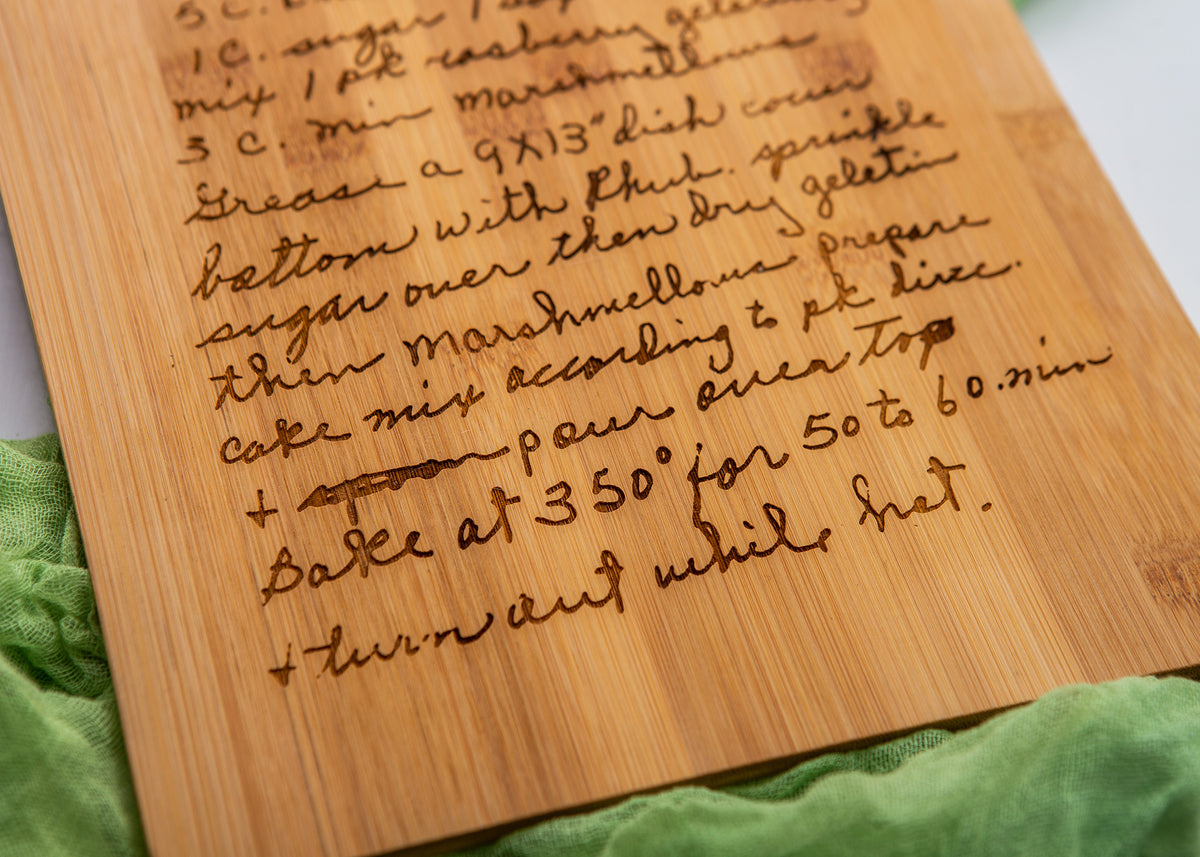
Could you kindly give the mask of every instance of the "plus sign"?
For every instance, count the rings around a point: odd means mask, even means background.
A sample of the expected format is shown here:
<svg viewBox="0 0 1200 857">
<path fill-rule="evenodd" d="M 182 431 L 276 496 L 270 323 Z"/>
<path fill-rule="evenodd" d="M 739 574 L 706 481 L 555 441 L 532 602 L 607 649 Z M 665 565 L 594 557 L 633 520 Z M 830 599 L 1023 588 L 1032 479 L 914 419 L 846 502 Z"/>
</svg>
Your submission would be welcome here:
<svg viewBox="0 0 1200 857">
<path fill-rule="evenodd" d="M 274 514 L 278 514 L 278 509 L 264 509 L 264 501 L 263 490 L 259 489 L 257 492 L 258 509 L 244 513 L 249 517 L 262 529 L 265 529 L 265 521 L 268 516 Z"/>
<path fill-rule="evenodd" d="M 287 651 L 287 657 L 286 662 L 283 666 L 272 668 L 268 671 L 280 682 L 280 685 L 287 688 L 291 672 L 298 668 L 292 663 L 291 650 L 291 644 L 289 643 Z"/>
</svg>

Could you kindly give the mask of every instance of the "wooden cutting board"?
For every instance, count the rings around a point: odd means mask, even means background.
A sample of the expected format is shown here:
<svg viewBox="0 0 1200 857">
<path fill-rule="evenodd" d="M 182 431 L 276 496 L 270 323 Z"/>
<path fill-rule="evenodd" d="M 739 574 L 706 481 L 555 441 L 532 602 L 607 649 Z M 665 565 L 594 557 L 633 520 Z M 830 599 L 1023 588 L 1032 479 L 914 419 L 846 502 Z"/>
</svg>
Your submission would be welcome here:
<svg viewBox="0 0 1200 857">
<path fill-rule="evenodd" d="M 354 855 L 485 838 L 499 827 L 678 782 L 762 770 L 811 751 L 1027 701 L 1055 685 L 1177 669 L 1200 662 L 1200 397 L 1198 341 L 1052 89 L 1005 0 L 717 0 L 704 4 L 514 0 L 432 3 L 336 0 L 6 0 L 0 7 L 0 178 L 79 507 L 144 821 L 154 854 Z"/>
</svg>

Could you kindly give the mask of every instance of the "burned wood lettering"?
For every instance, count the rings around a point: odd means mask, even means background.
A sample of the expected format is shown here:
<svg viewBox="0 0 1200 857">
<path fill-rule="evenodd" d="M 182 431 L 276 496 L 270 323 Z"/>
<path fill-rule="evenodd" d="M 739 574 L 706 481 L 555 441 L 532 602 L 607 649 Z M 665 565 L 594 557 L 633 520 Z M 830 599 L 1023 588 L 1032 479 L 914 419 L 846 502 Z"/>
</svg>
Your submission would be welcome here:
<svg viewBox="0 0 1200 857">
<path fill-rule="evenodd" d="M 281 548 L 269 569 L 270 575 L 268 582 L 261 590 L 264 607 L 274 596 L 292 591 L 304 584 L 314 590 L 340 579 L 357 569 L 362 579 L 368 578 L 371 569 L 391 565 L 406 557 L 428 558 L 434 555 L 432 550 L 422 549 L 419 545 L 421 533 L 415 530 L 408 533 L 401 548 L 390 556 L 379 556 L 378 552 L 391 540 L 388 529 L 379 529 L 369 539 L 362 530 L 353 527 L 343 535 L 344 548 L 352 555 L 345 565 L 333 572 L 325 563 L 314 563 L 306 569 L 295 564 L 294 558 L 287 546 Z"/>
<path fill-rule="evenodd" d="M 619 511 L 630 498 L 639 502 L 648 500 L 655 485 L 655 474 L 644 467 L 637 467 L 628 473 L 628 481 L 611 473 L 608 466 L 593 471 L 590 481 L 590 494 L 593 499 L 588 505 L 596 512 L 606 515 Z M 457 532 L 457 546 L 462 551 L 477 545 L 485 545 L 501 534 L 505 543 L 512 544 L 514 540 L 514 527 L 508 508 L 522 503 L 521 495 L 509 494 L 502 486 L 493 486 L 488 493 L 490 505 L 495 509 L 495 519 L 486 530 L 472 517 L 464 518 Z M 562 517 L 551 518 L 547 514 L 532 518 L 534 522 L 543 526 L 558 527 L 570 525 L 578 518 L 578 507 L 570 501 L 573 491 L 572 485 L 564 479 L 544 489 L 546 510 L 562 509 Z M 673 456 L 667 447 L 659 447 L 654 454 L 660 466 L 668 464 Z M 526 471 L 529 476 L 528 453 L 537 447 L 527 448 L 523 446 L 522 451 L 526 459 Z M 528 432 L 522 432 L 522 441 L 526 439 Z"/>
<path fill-rule="evenodd" d="M 684 3 L 482 0 L 405 12 L 349 0 L 117 0 L 107 5 L 5 0 L 0 32 L 22 32 L 0 72 L 0 179 L 39 328 L 64 334 L 43 347 L 80 505 L 152 851 L 165 854 L 258 853 L 266 842 L 297 857 L 350 857 L 430 845 L 523 820 L 1026 700 L 1056 683 L 1175 668 L 1162 653 L 1200 653 L 1190 555 L 1181 550 L 1197 504 L 1200 351 L 1103 191 L 1077 181 L 1091 169 L 1073 129 L 1014 32 L 1006 0 L 716 0 Z M 132 531 L 150 545 L 174 545 L 170 578 L 127 575 L 115 550 Z M 1055 146 L 1011 138 L 1014 117 L 1055 117 Z M 263 805 L 307 807 L 288 816 L 242 811 Z M 538 788 L 511 789 L 513 771 L 529 769 Z M 879 668 L 902 658 L 914 675 Z"/>
<path fill-rule="evenodd" d="M 736 485 L 739 476 L 753 465 L 760 454 L 767 469 L 778 470 L 788 463 L 789 456 L 786 452 L 773 461 L 770 452 L 760 445 L 751 450 L 740 464 L 732 457 L 727 457 L 716 471 L 702 475 L 699 470 L 702 447 L 698 443 L 694 462 L 686 477 L 692 492 L 692 525 L 703 537 L 712 553 L 702 566 L 694 557 L 689 557 L 680 571 L 671 564 L 665 571 L 655 566 L 655 578 L 660 589 L 666 589 L 670 584 L 704 575 L 714 567 L 723 575 L 733 566 L 770 557 L 781 549 L 798 555 L 815 550 L 828 553 L 828 543 L 833 531 L 829 527 L 822 528 L 814 541 L 808 544 L 796 544 L 789 535 L 786 510 L 772 502 L 763 503 L 761 509 L 774 540 L 768 545 L 762 546 L 755 540 L 750 540 L 745 548 L 723 547 L 723 537 L 716 525 L 703 517 L 703 503 L 701 488 L 705 483 L 714 482 L 723 491 L 729 491 Z M 746 529 L 753 531 L 754 526 L 745 520 Z"/>
<path fill-rule="evenodd" d="M 285 347 L 287 362 L 294 364 L 302 358 L 307 350 L 312 328 L 345 321 L 356 309 L 362 315 L 368 315 L 379 309 L 388 298 L 388 292 L 384 292 L 371 303 L 363 295 L 351 300 L 343 309 L 341 294 L 336 294 L 319 306 L 315 311 L 306 303 L 283 319 L 277 319 L 273 312 L 259 322 L 236 328 L 229 322 L 225 322 L 206 336 L 195 348 L 202 349 L 214 344 L 227 342 L 243 337 L 256 337 L 268 330 L 285 330 L 294 334 Z"/>
<path fill-rule="evenodd" d="M 301 437 L 305 429 L 302 423 L 294 422 L 282 418 L 276 420 L 274 425 L 275 439 L 269 444 L 264 445 L 261 441 L 244 441 L 236 435 L 231 436 L 222 443 L 219 452 L 221 461 L 226 464 L 250 464 L 277 451 L 285 460 L 296 450 L 304 448 L 319 441 L 334 442 L 350 440 L 352 433 L 329 434 L 329 423 L 321 422 L 308 437 Z"/>
<path fill-rule="evenodd" d="M 323 385 L 336 385 L 347 377 L 364 373 L 383 360 L 386 355 L 382 352 L 362 364 L 349 363 L 337 370 L 323 372 L 314 378 L 311 369 L 305 367 L 294 376 L 294 380 L 285 379 L 281 372 L 271 375 L 268 360 L 263 354 L 255 352 L 246 359 L 247 366 L 253 373 L 253 382 L 240 393 L 237 382 L 247 378 L 237 373 L 233 365 L 227 366 L 223 374 L 208 379 L 222 384 L 218 392 L 214 409 L 219 411 L 230 398 L 237 403 L 243 403 L 256 397 L 261 392 L 264 397 L 271 397 L 278 391 L 290 391 L 306 387 L 317 387 Z"/>
<path fill-rule="evenodd" d="M 215 192 L 205 181 L 197 185 L 194 193 L 197 206 L 183 221 L 186 226 L 194 223 L 220 220 L 242 213 L 252 216 L 259 216 L 286 211 L 302 212 L 312 206 L 335 202 L 345 202 L 379 190 L 393 190 L 406 187 L 408 182 L 402 180 L 389 182 L 377 176 L 373 181 L 351 187 L 350 183 L 344 183 L 330 190 L 319 190 L 312 188 L 300 191 L 287 200 L 272 192 L 256 202 L 233 194 L 224 186 Z"/>
<path fill-rule="evenodd" d="M 419 635 L 398 633 L 387 643 L 373 643 L 368 651 L 362 652 L 355 646 L 346 651 L 344 627 L 338 623 L 329 630 L 326 642 L 302 648 L 303 655 L 318 655 L 320 667 L 314 676 L 328 675 L 338 679 L 352 669 L 357 671 L 369 666 L 379 666 L 391 661 L 400 653 L 408 657 L 417 656 L 424 649 L 438 649 L 450 641 L 461 647 L 470 646 L 482 640 L 494 626 L 497 615 L 489 611 L 473 625 L 457 625 Z M 598 611 L 611 603 L 616 614 L 624 613 L 624 604 L 620 590 L 621 576 L 624 570 L 613 552 L 603 549 L 595 573 L 603 578 L 608 589 L 602 596 L 592 596 L 585 590 L 574 603 L 567 604 L 561 594 L 545 612 L 538 613 L 535 599 L 522 592 L 504 613 L 508 628 L 515 631 L 545 623 L 557 615 L 570 616 L 585 606 Z M 286 688 L 287 678 L 277 678 L 283 670 L 285 676 L 295 669 L 291 664 L 291 648 L 289 643 L 287 665 L 267 670 Z"/>
<path fill-rule="evenodd" d="M 431 480 L 448 470 L 456 469 L 469 461 L 489 461 L 508 455 L 511 450 L 507 445 L 487 453 L 469 451 L 455 458 L 439 459 L 430 459 L 418 464 L 405 465 L 371 473 L 365 473 L 331 487 L 323 485 L 314 488 L 297 509 L 298 512 L 333 505 L 345 505 L 350 524 L 358 524 L 357 501 L 384 490 L 399 491 L 412 479 Z"/>
<path fill-rule="evenodd" d="M 221 274 L 218 270 L 223 254 L 223 245 L 215 241 L 205 252 L 201 265 L 201 276 L 192 288 L 191 294 L 207 301 L 224 284 L 232 294 L 264 287 L 274 289 L 284 285 L 290 280 L 299 280 L 334 269 L 347 272 L 362 260 L 373 260 L 378 256 L 383 258 L 404 252 L 415 243 L 419 235 L 416 227 L 412 226 L 408 238 L 394 246 L 385 240 L 370 244 L 352 252 L 322 253 L 311 261 L 308 254 L 320 240 L 305 233 L 298 241 L 284 235 L 270 251 L 274 257 L 270 267 L 261 273 L 259 266 L 247 264 L 230 274 Z"/>
<path fill-rule="evenodd" d="M 862 474 L 856 474 L 851 481 L 854 494 L 863 507 L 863 512 L 859 520 L 860 525 L 865 524 L 868 519 L 872 520 L 880 533 L 885 532 L 889 512 L 897 519 L 904 520 L 915 514 L 929 514 L 937 511 L 948 504 L 955 513 L 961 509 L 953 484 L 952 477 L 954 472 L 968 469 L 965 464 L 945 465 L 936 456 L 930 456 L 928 472 L 933 475 L 942 488 L 943 496 L 931 505 L 925 495 L 917 495 L 907 509 L 901 509 L 895 502 L 889 501 L 878 509 L 873 505 L 868 478 Z"/>
</svg>

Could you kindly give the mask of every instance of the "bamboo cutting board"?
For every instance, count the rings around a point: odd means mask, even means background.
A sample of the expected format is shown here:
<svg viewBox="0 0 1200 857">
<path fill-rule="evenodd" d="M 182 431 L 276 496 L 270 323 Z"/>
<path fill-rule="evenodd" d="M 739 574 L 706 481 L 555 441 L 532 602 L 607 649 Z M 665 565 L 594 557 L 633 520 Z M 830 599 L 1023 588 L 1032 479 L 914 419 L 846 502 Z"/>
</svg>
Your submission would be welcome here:
<svg viewBox="0 0 1200 857">
<path fill-rule="evenodd" d="M 762 769 L 810 751 L 1026 701 L 1056 685 L 1177 669 L 1200 662 L 1200 402 L 1198 341 L 1109 189 L 1003 0 L 714 0 L 706 4 L 513 0 L 418 4 L 404 0 L 8 0 L 0 6 L 0 178 L 78 502 L 145 826 L 154 854 L 358 855 L 486 837 L 498 827 L 683 781 Z"/>
</svg>

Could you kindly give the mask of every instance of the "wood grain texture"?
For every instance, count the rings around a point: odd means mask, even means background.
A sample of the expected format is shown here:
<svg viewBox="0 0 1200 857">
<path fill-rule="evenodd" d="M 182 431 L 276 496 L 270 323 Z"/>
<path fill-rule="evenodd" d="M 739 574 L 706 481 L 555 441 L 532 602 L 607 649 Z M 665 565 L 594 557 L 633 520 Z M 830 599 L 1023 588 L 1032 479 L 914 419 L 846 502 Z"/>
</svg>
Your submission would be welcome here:
<svg viewBox="0 0 1200 857">
<path fill-rule="evenodd" d="M 811 0 L 733 4 L 304 2 L 14 2 L 0 4 L 0 179 L 79 507 L 144 821 L 154 854 L 362 855 L 478 837 L 514 822 L 1029 700 L 1056 685 L 1177 669 L 1200 662 L 1198 342 L 1002 0 Z"/>
</svg>

